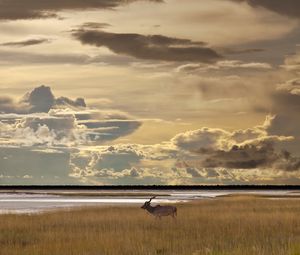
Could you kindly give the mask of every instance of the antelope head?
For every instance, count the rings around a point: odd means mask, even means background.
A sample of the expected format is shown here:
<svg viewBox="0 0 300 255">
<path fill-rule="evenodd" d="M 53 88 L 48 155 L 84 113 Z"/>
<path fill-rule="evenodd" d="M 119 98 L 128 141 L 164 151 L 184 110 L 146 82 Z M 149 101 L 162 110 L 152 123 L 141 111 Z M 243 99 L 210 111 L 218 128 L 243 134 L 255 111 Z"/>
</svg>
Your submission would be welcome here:
<svg viewBox="0 0 300 255">
<path fill-rule="evenodd" d="M 149 208 L 150 204 L 151 204 L 151 200 L 155 198 L 157 196 L 152 196 L 154 197 L 150 198 L 150 200 L 145 202 L 143 206 L 140 208 L 145 209 Z"/>
</svg>

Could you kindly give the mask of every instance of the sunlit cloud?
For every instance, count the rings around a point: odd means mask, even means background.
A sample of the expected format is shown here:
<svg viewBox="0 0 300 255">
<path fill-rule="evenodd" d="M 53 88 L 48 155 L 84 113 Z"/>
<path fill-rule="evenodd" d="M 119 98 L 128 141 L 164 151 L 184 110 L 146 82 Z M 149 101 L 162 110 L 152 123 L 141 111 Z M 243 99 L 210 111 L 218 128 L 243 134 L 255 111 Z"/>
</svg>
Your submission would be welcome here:
<svg viewBox="0 0 300 255">
<path fill-rule="evenodd" d="M 286 183 L 299 184 L 300 180 L 300 123 L 299 10 L 297 1 L 241 0 L 187 0 L 137 0 L 37 1 L 0 0 L 0 93 L 0 184 L 225 184 L 282 184 Z"/>
</svg>

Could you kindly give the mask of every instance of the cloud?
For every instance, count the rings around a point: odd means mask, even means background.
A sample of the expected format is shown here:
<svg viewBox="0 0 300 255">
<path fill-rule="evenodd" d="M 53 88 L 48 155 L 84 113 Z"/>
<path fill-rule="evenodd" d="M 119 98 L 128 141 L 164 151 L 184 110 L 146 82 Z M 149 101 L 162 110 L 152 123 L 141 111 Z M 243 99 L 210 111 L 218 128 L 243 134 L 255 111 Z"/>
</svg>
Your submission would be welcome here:
<svg viewBox="0 0 300 255">
<path fill-rule="evenodd" d="M 184 184 L 217 182 L 236 183 L 272 181 L 280 182 L 281 178 L 297 178 L 300 168 L 300 160 L 297 154 L 290 150 L 286 150 L 286 144 L 292 143 L 299 148 L 298 132 L 299 128 L 298 90 L 299 82 L 297 78 L 277 85 L 273 98 L 273 109 L 276 114 L 268 117 L 263 125 L 251 128 L 232 131 L 206 127 L 177 134 L 171 140 L 161 143 L 152 145 L 132 144 L 122 144 L 110 145 L 112 140 L 125 136 L 135 131 L 141 125 L 140 121 L 121 111 L 90 108 L 83 98 L 74 100 L 67 97 L 56 97 L 48 86 L 41 86 L 32 90 L 18 102 L 4 97 L 0 102 L 0 106 L 3 112 L 0 116 L 0 146 L 5 147 L 25 147 L 29 150 L 37 150 L 41 151 L 62 150 L 69 153 L 70 175 L 75 178 L 77 182 L 116 184 L 129 183 L 136 184 L 179 183 Z M 3 170 L 2 177 L 14 176 Z M 36 175 L 23 173 L 20 178 L 26 175 L 32 176 L 34 180 Z M 23 107 L 23 112 L 15 112 L 21 108 L 21 103 Z"/>
<path fill-rule="evenodd" d="M 30 39 L 23 40 L 21 41 L 17 41 L 1 43 L 0 46 L 4 46 L 19 47 L 23 47 L 35 45 L 46 43 L 50 43 L 51 41 L 51 39 L 47 38 L 32 38 Z"/>
<path fill-rule="evenodd" d="M 186 172 L 191 175 L 191 176 L 195 178 L 202 177 L 202 175 L 198 169 L 196 168 L 187 166 L 186 168 Z"/>
<path fill-rule="evenodd" d="M 177 72 L 195 73 L 197 72 L 201 73 L 201 72 L 229 70 L 238 69 L 244 69 L 248 71 L 254 70 L 259 71 L 259 70 L 264 71 L 270 69 L 272 69 L 272 67 L 269 63 L 249 62 L 249 63 L 238 60 L 226 60 L 222 61 L 219 61 L 213 64 L 198 64 L 194 63 L 186 64 L 179 66 L 176 69 Z"/>
<path fill-rule="evenodd" d="M 268 180 L 270 182 L 280 176 L 296 176 L 300 168 L 300 158 L 293 155 L 287 151 L 278 149 L 277 145 L 294 139 L 290 136 L 279 136 L 267 134 L 274 116 L 269 116 L 263 125 L 243 130 L 238 130 L 230 132 L 221 129 L 205 128 L 178 134 L 169 141 L 153 145 L 129 144 L 104 145 L 85 149 L 72 154 L 71 158 L 72 176 L 79 179 L 84 178 L 86 182 L 91 181 L 102 183 L 137 183 L 141 184 L 152 183 L 190 183 L 242 183 Z"/>
<path fill-rule="evenodd" d="M 58 156 L 64 163 L 59 160 L 54 161 L 61 166 L 54 170 L 56 175 L 61 177 L 67 183 L 74 183 L 83 182 L 87 184 L 183 184 L 216 183 L 244 183 L 280 181 L 280 178 L 298 178 L 297 172 L 300 167 L 300 159 L 285 151 L 277 151 L 275 144 L 292 138 L 287 137 L 269 136 L 264 132 L 267 124 L 246 130 L 239 130 L 232 132 L 206 128 L 201 131 L 188 132 L 179 134 L 168 142 L 152 145 L 130 144 L 101 145 L 68 150 L 58 147 L 45 150 L 44 147 L 27 147 L 20 149 L 3 150 L 3 155 L 0 159 L 2 165 L 7 166 L 0 171 L 0 175 L 4 178 L 29 175 L 36 181 L 38 177 L 42 175 L 41 171 L 48 171 L 48 168 L 40 170 L 39 167 L 47 162 L 53 160 Z M 26 158 L 31 160 L 30 171 L 26 171 L 28 164 L 18 164 L 25 159 L 21 157 L 13 164 L 14 155 L 13 150 L 17 151 L 16 158 L 19 152 Z M 40 126 L 37 131 L 46 139 L 50 131 L 44 126 Z M 49 170 L 47 174 L 50 180 L 53 173 Z M 63 170 L 63 175 L 56 173 Z M 210 138 L 205 140 L 203 135 Z"/>
<path fill-rule="evenodd" d="M 11 0 L 2 0 L 0 3 L 0 19 L 5 20 L 31 19 L 52 18 L 58 18 L 58 12 L 70 10 L 76 11 L 89 10 L 112 9 L 121 5 L 130 3 L 135 1 L 133 0 L 87 0 L 83 1 L 79 0 L 74 0 L 70 1 L 66 0 L 41 1 L 37 0 L 29 0 L 25 1 Z M 162 1 L 156 0 L 151 0 L 151 2 L 160 2 Z"/>
<path fill-rule="evenodd" d="M 295 54 L 289 55 L 285 57 L 284 64 L 280 67 L 282 67 L 288 71 L 292 72 L 296 72 L 294 73 L 299 74 L 300 72 L 300 56 L 299 49 Z"/>
<path fill-rule="evenodd" d="M 102 144 L 130 134 L 140 128 L 141 122 L 137 120 L 115 120 L 111 121 L 99 120 L 90 120 L 90 122 L 97 122 L 97 127 L 88 125 L 87 123 L 78 123 L 76 118 L 73 114 L 59 115 L 55 115 L 52 113 L 47 114 L 38 114 L 22 116 L 18 115 L 13 119 L 9 119 L 13 124 L 6 124 L 5 121 L 6 116 L 1 116 L 1 120 L 3 122 L 1 130 L 2 136 L 1 144 L 8 144 L 16 146 L 58 146 L 68 148 L 79 145 L 90 146 L 97 144 Z"/>
<path fill-rule="evenodd" d="M 286 136 L 272 135 L 268 134 L 268 131 L 272 122 L 275 117 L 269 116 L 263 126 L 258 126 L 251 129 L 243 130 L 239 130 L 232 132 L 219 129 L 205 128 L 179 134 L 174 137 L 172 141 L 175 145 L 181 149 L 194 154 L 198 154 L 198 159 L 192 159 L 196 162 L 195 166 L 203 168 L 246 169 L 265 168 L 293 171 L 300 169 L 300 158 L 293 157 L 286 151 L 278 151 L 275 145 L 293 140 L 293 136 Z"/>
<path fill-rule="evenodd" d="M 186 96 L 186 100 L 195 100 L 196 96 L 200 101 L 194 104 L 196 109 L 218 115 L 222 112 L 227 111 L 232 113 L 243 112 L 253 112 L 253 105 L 260 105 L 267 109 L 271 91 L 274 90 L 274 80 L 279 79 L 274 75 L 273 66 L 267 63 L 253 62 L 248 62 L 233 60 L 219 61 L 213 64 L 190 63 L 179 65 L 173 69 L 173 74 L 176 78 L 177 84 L 184 84 L 184 86 L 177 86 L 176 92 Z M 202 100 L 206 102 L 201 104 Z M 265 111 L 266 114 L 271 111 Z"/>
<path fill-rule="evenodd" d="M 51 54 L 23 52 L 8 50 L 0 50 L 0 65 L 11 65 L 24 64 L 28 65 L 33 64 L 75 64 L 80 65 L 89 63 L 93 62 L 93 58 L 88 55 L 82 54 Z"/>
<path fill-rule="evenodd" d="M 271 95 L 271 110 L 274 117 L 270 122 L 267 131 L 271 134 L 287 136 L 293 136 L 295 139 L 282 144 L 282 149 L 286 149 L 297 155 L 300 155 L 299 151 L 300 137 L 299 133 L 300 127 L 300 119 L 299 115 L 300 107 L 300 80 L 298 78 L 277 84 L 276 88 Z"/>
<path fill-rule="evenodd" d="M 76 123 L 74 117 L 70 116 L 60 117 L 50 116 L 44 113 L 40 114 L 14 115 L 0 115 L 0 122 L 1 124 L 0 129 L 2 137 L 0 145 L 4 146 L 35 146 L 39 147 L 40 146 L 48 148 L 58 146 L 67 148 L 79 143 L 79 137 L 76 137 Z"/>
<path fill-rule="evenodd" d="M 233 128 L 238 124 L 236 121 L 243 119 L 251 125 L 249 121 L 253 122 L 256 118 L 256 123 L 261 118 L 271 112 L 271 107 L 270 96 L 274 88 L 274 84 L 278 79 L 278 72 L 275 72 L 275 69 L 257 69 L 250 67 L 239 68 L 237 67 L 217 67 L 218 64 L 209 66 L 196 63 L 189 63 L 174 68 L 173 74 L 175 78 L 173 81 L 174 84 L 178 84 L 173 91 L 173 95 L 178 97 L 178 100 L 182 100 L 181 108 L 175 109 L 183 115 L 196 119 L 209 117 L 215 124 L 218 119 L 222 119 L 222 123 Z M 245 113 L 251 114 L 251 118 L 245 119 Z M 210 116 L 214 116 L 213 120 Z"/>
<path fill-rule="evenodd" d="M 291 137 L 269 136 L 267 129 L 268 129 L 272 119 L 275 118 L 272 116 L 268 116 L 265 121 L 263 125 L 247 129 L 242 130 L 238 130 L 230 132 L 222 129 L 204 127 L 200 129 L 177 134 L 170 140 L 173 144 L 182 150 L 188 151 L 193 153 L 197 153 L 200 151 L 219 151 L 221 150 L 226 151 L 230 150 L 233 146 L 241 146 L 263 142 L 269 142 L 287 140 L 291 139 Z"/>
<path fill-rule="evenodd" d="M 208 156 L 201 162 L 201 166 L 208 168 L 215 168 L 222 167 L 228 169 L 247 169 L 264 168 L 277 169 L 289 171 L 293 171 L 300 170 L 300 158 L 290 157 L 289 153 L 285 151 L 280 152 L 276 152 L 273 142 L 261 142 L 257 144 L 252 144 L 240 146 L 235 145 L 231 149 L 227 151 L 223 150 L 213 151 L 208 151 L 202 150 L 198 153 L 205 154 Z"/>
<path fill-rule="evenodd" d="M 197 130 L 180 133 L 168 141 L 162 143 L 150 145 L 134 144 L 123 144 L 107 145 L 103 144 L 98 146 L 88 146 L 87 139 L 83 134 L 87 133 L 86 128 L 93 130 L 93 126 L 83 127 L 82 121 L 93 119 L 100 115 L 104 118 L 123 118 L 125 122 L 125 115 L 119 112 L 102 112 L 81 110 L 81 112 L 73 110 L 73 115 L 68 115 L 66 110 L 54 109 L 47 113 L 39 113 L 39 117 L 29 114 L 30 118 L 20 119 L 16 123 L 0 122 L 1 142 L 2 147 L 8 148 L 22 145 L 20 152 L 32 159 L 31 171 L 26 171 L 28 164 L 24 164 L 24 170 L 19 172 L 20 176 L 29 175 L 36 181 L 41 172 L 35 173 L 37 166 L 61 156 L 70 162 L 64 164 L 64 168 L 73 182 L 81 182 L 99 184 L 167 184 L 236 183 L 274 181 L 280 181 L 280 177 L 287 178 L 296 177 L 300 166 L 300 159 L 287 151 L 278 149 L 278 145 L 294 138 L 290 136 L 269 135 L 268 131 L 275 117 L 270 115 L 263 125 L 247 129 L 238 130 L 229 132 L 225 130 L 205 127 Z M 7 151 L 3 157 L 10 170 L 13 166 L 11 152 Z M 81 129 L 83 147 L 71 143 L 72 139 L 79 141 L 75 136 L 79 134 Z M 19 176 L 13 171 L 9 173 L 4 168 L 0 174 L 4 178 L 11 176 Z M 38 157 L 39 161 L 33 158 L 40 152 L 46 155 Z M 14 135 L 9 138 L 9 131 L 14 128 Z M 4 144 L 5 137 L 13 143 Z M 16 164 L 16 169 L 20 168 L 20 164 Z"/>
<path fill-rule="evenodd" d="M 79 25 L 79 28 L 86 29 L 101 29 L 106 28 L 111 26 L 111 25 L 107 23 L 95 22 L 87 22 L 83 23 L 80 27 Z"/>
<path fill-rule="evenodd" d="M 254 7 L 262 7 L 277 13 L 293 17 L 298 18 L 300 17 L 300 5 L 299 1 L 295 0 L 284 0 L 286 1 L 278 0 L 232 0 L 235 1 L 242 2 L 240 1 L 246 2 L 250 5 Z"/>
<path fill-rule="evenodd" d="M 300 78 L 296 78 L 296 79 L 289 80 L 283 83 L 279 84 L 278 84 L 276 93 L 282 96 L 290 96 L 290 97 L 294 95 L 295 96 L 300 96 Z M 294 105 L 297 106 L 297 104 Z M 299 100 L 294 100 L 297 101 Z"/>
<path fill-rule="evenodd" d="M 28 103 L 30 106 L 29 112 L 48 112 L 55 102 L 55 98 L 51 91 L 50 87 L 48 87 L 43 85 L 34 89 L 29 93 L 25 95 L 21 102 Z"/>
<path fill-rule="evenodd" d="M 167 61 L 178 61 L 207 62 L 214 62 L 223 57 L 214 50 L 208 47 L 207 48 L 203 42 L 195 42 L 190 40 L 171 37 L 167 37 L 162 35 L 145 35 L 130 33 L 125 34 L 104 32 L 106 31 L 92 30 L 79 29 L 72 32 L 72 35 L 83 44 L 93 45 L 99 47 L 106 47 L 115 53 L 134 57 L 139 59 L 143 59 Z"/>
<path fill-rule="evenodd" d="M 41 183 L 46 184 L 64 184 L 68 183 L 70 184 L 75 183 L 73 179 L 69 177 L 70 167 L 69 163 L 70 157 L 70 153 L 62 150 L 54 150 L 50 151 L 44 150 L 36 150 L 36 148 L 28 148 L 4 147 L 0 146 L 0 163 L 1 167 L 0 172 L 1 180 L 1 184 L 7 184 L 11 185 L 16 184 L 36 184 L 40 185 Z"/>
<path fill-rule="evenodd" d="M 265 49 L 259 48 L 251 48 L 239 49 L 229 48 L 226 48 L 222 49 L 222 51 L 224 54 L 233 54 L 231 55 L 238 54 L 249 54 L 263 52 L 265 51 Z"/>
<path fill-rule="evenodd" d="M 28 92 L 18 103 L 7 97 L 0 99 L 0 117 L 2 140 L 0 142 L 11 145 L 34 146 L 52 146 L 71 147 L 77 145 L 84 145 L 101 144 L 130 134 L 141 126 L 141 121 L 134 119 L 124 112 L 113 110 L 100 110 L 91 108 L 87 106 L 83 98 L 78 98 L 74 100 L 67 97 L 60 97 L 56 98 L 49 87 L 43 85 Z"/>
<path fill-rule="evenodd" d="M 17 113 L 22 114 L 37 113 L 41 112 L 48 113 L 51 108 L 73 107 L 81 108 L 79 107 L 85 108 L 86 106 L 85 102 L 83 98 L 78 98 L 74 100 L 66 97 L 62 97 L 56 98 L 53 94 L 50 87 L 43 85 L 33 89 L 32 91 L 25 94 L 22 99 L 16 102 L 12 99 L 8 97 L 0 97 L 0 113 Z"/>
<path fill-rule="evenodd" d="M 0 50 L 0 65 L 19 65 L 24 64 L 29 65 L 33 65 L 37 64 L 42 65 L 64 64 L 81 65 L 89 65 L 93 64 L 106 65 L 115 65 L 127 66 L 132 63 L 137 61 L 132 57 L 113 55 L 115 54 L 107 55 L 93 55 L 93 56 L 85 54 L 70 53 L 62 54 L 50 53 L 52 54 L 43 53 L 25 52 L 9 50 Z"/>
<path fill-rule="evenodd" d="M 78 98 L 75 100 L 69 99 L 71 98 L 63 97 L 58 97 L 60 98 L 56 98 L 55 103 L 56 105 L 60 105 L 76 107 L 85 107 L 87 106 L 84 99 L 82 98 Z"/>
<path fill-rule="evenodd" d="M 181 133 L 175 136 L 171 141 L 177 146 L 182 149 L 190 151 L 196 151 L 201 148 L 210 149 L 214 149 L 223 148 L 228 146 L 228 141 L 231 134 L 228 132 L 221 129 L 219 129 L 207 128 L 205 127 L 198 130 L 188 131 L 184 133 Z"/>
<path fill-rule="evenodd" d="M 101 140 L 105 141 L 114 140 L 120 137 L 125 136 L 130 134 L 136 130 L 141 126 L 140 122 L 136 120 L 130 120 L 126 119 L 128 120 L 92 120 L 81 122 L 80 123 L 80 124 L 85 126 L 84 132 L 86 136 L 87 139 L 91 141 L 101 141 Z"/>
<path fill-rule="evenodd" d="M 28 111 L 28 106 L 27 104 L 23 104 L 20 102 L 15 102 L 12 98 L 3 96 L 1 96 L 0 99 L 0 113 L 24 113 Z"/>
<path fill-rule="evenodd" d="M 84 151 L 78 154 L 73 154 L 72 156 L 71 163 L 73 167 L 73 174 L 82 176 L 96 176 L 101 177 L 108 176 L 110 172 L 112 177 L 116 173 L 120 173 L 125 169 L 129 169 L 142 158 L 142 155 L 132 147 L 130 146 L 121 148 L 116 147 L 108 146 L 107 147 L 103 147 L 98 151 Z"/>
<path fill-rule="evenodd" d="M 109 145 L 98 146 L 92 149 L 88 148 L 72 154 L 70 163 L 72 168 L 71 176 L 81 179 L 85 179 L 86 182 L 93 181 L 96 183 L 101 183 L 124 184 L 124 182 L 134 184 L 162 184 L 174 181 L 180 174 L 174 172 L 172 165 L 174 160 L 174 148 L 169 144 L 146 145 L 136 144 L 118 144 L 109 146 Z M 185 172 L 184 176 L 188 176 Z"/>
</svg>

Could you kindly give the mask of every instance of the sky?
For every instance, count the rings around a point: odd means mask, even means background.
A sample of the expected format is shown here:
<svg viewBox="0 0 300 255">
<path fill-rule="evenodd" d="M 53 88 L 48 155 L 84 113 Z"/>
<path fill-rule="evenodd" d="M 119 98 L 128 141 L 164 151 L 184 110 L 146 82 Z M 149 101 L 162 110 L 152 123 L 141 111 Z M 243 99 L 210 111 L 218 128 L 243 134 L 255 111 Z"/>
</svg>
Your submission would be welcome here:
<svg viewBox="0 0 300 255">
<path fill-rule="evenodd" d="M 0 185 L 32 184 L 45 185 L 57 184 L 88 185 L 138 185 L 275 184 L 300 184 L 300 2 L 296 0 L 152 0 L 55 0 L 51 1 L 29 0 L 0 0 Z"/>
</svg>

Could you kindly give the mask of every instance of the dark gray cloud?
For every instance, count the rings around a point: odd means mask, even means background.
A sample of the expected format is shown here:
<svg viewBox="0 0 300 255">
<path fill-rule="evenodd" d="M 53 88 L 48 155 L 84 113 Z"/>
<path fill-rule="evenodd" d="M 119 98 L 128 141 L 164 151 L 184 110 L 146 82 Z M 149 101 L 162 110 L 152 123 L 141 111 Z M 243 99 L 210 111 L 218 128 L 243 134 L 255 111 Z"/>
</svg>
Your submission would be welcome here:
<svg viewBox="0 0 300 255">
<path fill-rule="evenodd" d="M 271 169 L 275 168 L 280 170 L 293 171 L 300 170 L 300 158 L 292 157 L 290 153 L 286 151 L 276 151 L 274 143 L 268 142 L 262 142 L 258 144 L 249 144 L 241 146 L 235 145 L 228 151 L 222 150 L 215 150 L 217 151 L 203 149 L 198 151 L 202 156 L 205 155 L 205 159 L 201 163 L 202 167 L 215 168 L 220 167 L 230 169 L 244 169 L 263 168 L 267 168 Z"/>
<path fill-rule="evenodd" d="M 140 175 L 137 169 L 133 167 L 132 169 L 131 167 L 130 173 L 130 177 L 137 178 L 135 177 L 140 177 Z"/>
<path fill-rule="evenodd" d="M 199 168 L 214 168 L 237 169 L 274 169 L 288 171 L 293 171 L 300 170 L 300 158 L 282 149 L 278 146 L 293 140 L 293 136 L 281 136 L 277 134 L 271 135 L 268 133 L 274 119 L 274 117 L 268 117 L 263 126 L 258 126 L 251 129 L 239 130 L 232 132 L 228 132 L 221 129 L 204 128 L 179 134 L 174 137 L 172 141 L 176 146 L 182 150 L 198 155 L 196 164 L 190 163 L 186 166 L 190 167 L 194 166 Z M 189 174 L 195 175 L 195 172 L 189 172 Z"/>
<path fill-rule="evenodd" d="M 46 126 L 50 131 L 53 130 L 56 132 L 63 131 L 65 132 L 65 136 L 67 131 L 69 133 L 71 130 L 75 128 L 75 118 L 71 116 L 63 116 L 59 117 L 53 116 L 42 116 L 40 117 L 36 116 L 34 117 L 28 117 L 22 122 L 18 125 L 19 127 L 26 128 L 28 127 L 34 131 L 36 131 L 42 126 Z"/>
<path fill-rule="evenodd" d="M 42 85 L 25 94 L 22 99 L 18 102 L 16 102 L 12 99 L 8 97 L 0 97 L 0 113 L 14 113 L 25 114 L 43 112 L 47 113 L 52 108 L 62 106 L 81 107 L 85 108 L 86 104 L 83 98 L 78 98 L 74 100 L 66 97 L 62 97 L 56 98 L 53 94 L 50 87 Z"/>
<path fill-rule="evenodd" d="M 22 47 L 36 45 L 46 43 L 50 43 L 51 41 L 50 39 L 44 38 L 37 38 L 35 39 L 29 39 L 20 41 L 8 42 L 0 44 L 0 46 L 5 46 L 18 47 Z"/>
<path fill-rule="evenodd" d="M 30 112 L 48 112 L 54 104 L 55 102 L 55 98 L 50 88 L 50 87 L 45 86 L 43 85 L 34 89 L 29 93 L 26 94 L 22 100 L 22 102 L 27 103 L 31 106 L 30 108 Z"/>
<path fill-rule="evenodd" d="M 244 54 L 251 54 L 255 53 L 264 52 L 265 50 L 266 49 L 256 48 L 250 48 L 240 49 L 228 48 L 225 48 L 221 49 L 221 51 L 223 54 L 235 55 Z"/>
<path fill-rule="evenodd" d="M 300 128 L 300 118 L 299 114 L 300 110 L 300 79 L 295 79 L 284 82 L 278 85 L 275 91 L 271 94 L 272 108 L 272 113 L 275 115 L 272 119 L 268 128 L 268 133 L 277 135 L 292 136 L 296 138 L 283 144 L 282 143 L 282 148 L 285 148 L 294 153 L 300 156 L 299 148 L 300 140 L 300 136 L 299 132 Z"/>
<path fill-rule="evenodd" d="M 104 32 L 106 31 L 80 29 L 76 31 L 72 31 L 72 35 L 83 44 L 93 45 L 99 47 L 106 47 L 115 53 L 134 57 L 140 59 L 158 60 L 167 61 L 179 61 L 202 62 L 214 62 L 217 60 L 222 58 L 222 56 L 212 49 L 208 47 L 202 42 L 195 42 L 187 39 L 183 39 L 163 36 L 164 35 L 144 35 L 131 33 L 123 34 Z"/>
<path fill-rule="evenodd" d="M 86 22 L 84 23 L 78 27 L 85 29 L 101 29 L 106 28 L 110 26 L 111 26 L 111 25 L 107 23 L 95 22 Z"/>
<path fill-rule="evenodd" d="M 300 2 L 297 0 L 247 0 L 232 0 L 234 1 L 243 2 L 241 1 L 246 2 L 250 5 L 256 7 L 262 7 L 278 13 L 280 14 L 298 18 L 300 18 Z"/>
<path fill-rule="evenodd" d="M 108 9 L 112 9 L 121 5 L 130 3 L 139 0 L 84 0 L 86 1 L 78 0 L 54 0 L 50 1 L 30 0 L 25 0 L 21 1 L 15 0 L 0 0 L 0 19 L 5 20 L 31 19 L 44 18 L 49 18 L 58 17 L 57 13 L 61 11 L 70 10 L 87 10 Z M 159 0 L 147 0 L 153 2 L 162 2 Z"/>
<path fill-rule="evenodd" d="M 93 119 L 86 121 L 82 121 L 79 123 L 83 125 L 88 128 L 85 130 L 85 134 L 88 140 L 92 142 L 103 141 L 109 141 L 128 135 L 132 133 L 140 127 L 142 123 L 140 121 L 127 119 L 125 120 L 115 119 L 117 120 L 102 120 L 104 121 L 96 120 L 91 120 Z"/>
<path fill-rule="evenodd" d="M 57 105 L 61 105 L 77 107 L 86 107 L 86 104 L 84 98 L 78 98 L 75 100 L 69 99 L 71 98 L 63 97 L 58 97 L 60 98 L 56 98 L 55 103 Z"/>
</svg>

